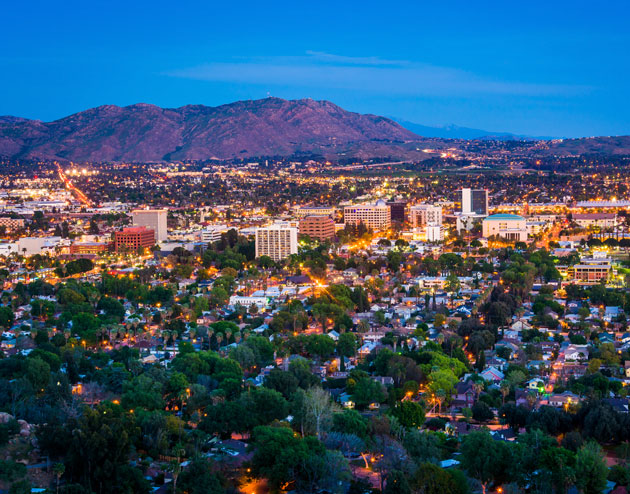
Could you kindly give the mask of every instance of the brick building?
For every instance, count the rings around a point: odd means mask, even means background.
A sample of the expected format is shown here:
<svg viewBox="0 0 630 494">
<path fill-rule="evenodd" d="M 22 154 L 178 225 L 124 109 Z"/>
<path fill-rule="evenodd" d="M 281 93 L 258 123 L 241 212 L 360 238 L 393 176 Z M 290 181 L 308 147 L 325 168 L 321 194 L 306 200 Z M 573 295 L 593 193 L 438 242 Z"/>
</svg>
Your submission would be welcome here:
<svg viewBox="0 0 630 494">
<path fill-rule="evenodd" d="M 125 249 L 129 250 L 136 251 L 140 248 L 149 248 L 155 245 L 155 231 L 145 227 L 129 227 L 124 229 L 121 231 L 115 232 L 115 249 L 117 252 Z"/>
<path fill-rule="evenodd" d="M 308 216 L 300 221 L 299 228 L 299 234 L 307 235 L 312 238 L 322 240 L 328 240 L 333 238 L 335 234 L 335 227 L 334 220 L 329 216 Z"/>
</svg>

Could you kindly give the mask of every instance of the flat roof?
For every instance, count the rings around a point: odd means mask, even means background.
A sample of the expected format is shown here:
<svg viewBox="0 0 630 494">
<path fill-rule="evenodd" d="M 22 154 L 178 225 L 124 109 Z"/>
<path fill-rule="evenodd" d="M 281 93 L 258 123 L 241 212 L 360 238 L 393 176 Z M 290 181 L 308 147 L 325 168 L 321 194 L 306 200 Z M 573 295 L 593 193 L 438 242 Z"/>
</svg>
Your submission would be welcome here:
<svg viewBox="0 0 630 494">
<path fill-rule="evenodd" d="M 493 214 L 484 219 L 488 221 L 501 220 L 525 220 L 525 218 L 519 215 L 511 214 Z"/>
</svg>

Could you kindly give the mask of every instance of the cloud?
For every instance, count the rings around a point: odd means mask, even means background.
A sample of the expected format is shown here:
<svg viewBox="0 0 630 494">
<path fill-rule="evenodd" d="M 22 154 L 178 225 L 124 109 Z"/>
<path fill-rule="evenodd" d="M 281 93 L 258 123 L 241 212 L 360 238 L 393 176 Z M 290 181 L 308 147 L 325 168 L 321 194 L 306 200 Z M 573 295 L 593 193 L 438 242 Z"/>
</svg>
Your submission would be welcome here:
<svg viewBox="0 0 630 494">
<path fill-rule="evenodd" d="M 375 57 L 353 57 L 310 51 L 303 56 L 285 57 L 266 57 L 225 62 L 214 62 L 168 72 L 168 76 L 206 81 L 271 86 L 339 89 L 384 94 L 414 96 L 454 96 L 495 95 L 540 96 L 560 95 L 569 96 L 584 93 L 590 89 L 585 86 L 494 80 L 463 70 L 401 60 L 388 60 Z"/>
</svg>

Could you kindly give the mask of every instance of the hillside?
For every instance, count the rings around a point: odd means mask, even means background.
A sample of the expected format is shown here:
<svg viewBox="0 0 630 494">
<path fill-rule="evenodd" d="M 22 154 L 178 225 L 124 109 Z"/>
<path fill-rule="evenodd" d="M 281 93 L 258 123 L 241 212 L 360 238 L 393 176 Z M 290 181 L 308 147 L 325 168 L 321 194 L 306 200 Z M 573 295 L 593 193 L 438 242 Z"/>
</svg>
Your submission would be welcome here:
<svg viewBox="0 0 630 494">
<path fill-rule="evenodd" d="M 91 109 L 51 122 L 45 122 L 0 116 L 0 155 L 13 158 L 65 159 L 75 161 L 150 161 L 217 158 L 224 159 L 239 157 L 274 155 L 288 156 L 297 153 L 339 154 L 348 151 L 361 155 L 363 150 L 388 154 L 391 150 L 406 142 L 420 140 L 418 136 L 388 118 L 349 112 L 327 101 L 316 101 L 308 99 L 289 101 L 275 98 L 261 100 L 241 101 L 216 107 L 192 105 L 171 109 L 145 104 L 137 104 L 125 107 L 107 105 Z"/>
</svg>

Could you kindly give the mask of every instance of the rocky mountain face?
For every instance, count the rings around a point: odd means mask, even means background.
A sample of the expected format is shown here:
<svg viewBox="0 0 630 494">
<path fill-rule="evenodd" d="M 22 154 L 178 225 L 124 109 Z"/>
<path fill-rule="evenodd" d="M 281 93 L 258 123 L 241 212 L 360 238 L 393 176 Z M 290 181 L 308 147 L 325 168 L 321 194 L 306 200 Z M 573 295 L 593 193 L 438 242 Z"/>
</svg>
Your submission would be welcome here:
<svg viewBox="0 0 630 494">
<path fill-rule="evenodd" d="M 125 107 L 106 105 L 91 109 L 51 122 L 44 122 L 13 117 L 0 117 L 0 155 L 11 158 L 63 159 L 80 162 L 93 161 L 151 161 L 218 158 L 223 159 L 256 156 L 288 156 L 298 153 L 320 153 L 326 155 L 336 155 L 348 152 L 358 155 L 376 152 L 378 156 L 386 156 L 389 150 L 422 139 L 388 118 L 349 112 L 327 101 L 316 101 L 308 99 L 289 101 L 277 98 L 269 98 L 261 100 L 241 101 L 216 107 L 192 105 L 171 109 L 145 104 L 137 104 Z"/>
</svg>

